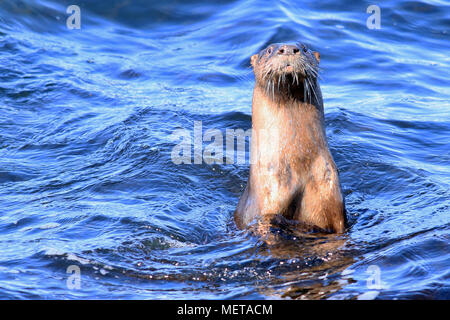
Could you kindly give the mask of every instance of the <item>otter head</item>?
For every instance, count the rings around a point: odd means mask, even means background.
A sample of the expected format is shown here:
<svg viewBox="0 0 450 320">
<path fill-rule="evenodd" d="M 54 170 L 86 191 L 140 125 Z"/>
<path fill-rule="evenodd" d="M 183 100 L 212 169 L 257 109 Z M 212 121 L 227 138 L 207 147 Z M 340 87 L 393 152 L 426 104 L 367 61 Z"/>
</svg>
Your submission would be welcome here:
<svg viewBox="0 0 450 320">
<path fill-rule="evenodd" d="M 318 67 L 320 59 L 320 53 L 311 51 L 304 45 L 300 43 L 290 44 L 280 44 L 276 43 L 269 46 L 251 57 L 251 62 L 254 71 L 256 84 L 265 90 L 266 94 L 272 98 L 291 99 L 299 99 L 304 102 L 311 101 L 315 98 L 317 87 Z"/>
</svg>

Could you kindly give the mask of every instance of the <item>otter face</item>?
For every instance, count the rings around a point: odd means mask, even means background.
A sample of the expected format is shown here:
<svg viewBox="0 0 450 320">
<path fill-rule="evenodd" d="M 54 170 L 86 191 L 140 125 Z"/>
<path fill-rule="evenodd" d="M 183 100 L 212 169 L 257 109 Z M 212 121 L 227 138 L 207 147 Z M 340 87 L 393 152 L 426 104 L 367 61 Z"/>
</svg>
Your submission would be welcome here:
<svg viewBox="0 0 450 320">
<path fill-rule="evenodd" d="M 305 45 L 300 43 L 290 44 L 282 44 L 276 43 L 269 46 L 251 57 L 251 63 L 253 67 L 256 82 L 269 92 L 278 93 L 286 92 L 303 91 L 303 98 L 315 87 L 318 74 L 318 67 L 320 59 L 320 53 L 309 50 Z"/>
</svg>

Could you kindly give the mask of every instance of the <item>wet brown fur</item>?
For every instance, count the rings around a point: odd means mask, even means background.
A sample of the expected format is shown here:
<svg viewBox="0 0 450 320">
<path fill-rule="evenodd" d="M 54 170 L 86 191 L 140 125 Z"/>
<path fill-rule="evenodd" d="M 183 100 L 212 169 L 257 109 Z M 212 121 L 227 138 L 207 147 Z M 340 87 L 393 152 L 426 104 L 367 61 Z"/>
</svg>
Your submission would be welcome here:
<svg viewBox="0 0 450 320">
<path fill-rule="evenodd" d="M 250 172 L 247 185 L 235 211 L 235 220 L 238 227 L 243 228 L 257 218 L 268 221 L 278 213 L 286 218 L 318 227 L 329 232 L 344 233 L 346 222 L 344 203 L 337 168 L 329 150 L 325 130 L 323 104 L 321 92 L 317 79 L 319 54 L 311 51 L 301 44 L 289 45 L 275 44 L 268 47 L 259 54 L 252 56 L 251 61 L 255 76 L 255 85 L 253 94 L 251 156 Z"/>
</svg>

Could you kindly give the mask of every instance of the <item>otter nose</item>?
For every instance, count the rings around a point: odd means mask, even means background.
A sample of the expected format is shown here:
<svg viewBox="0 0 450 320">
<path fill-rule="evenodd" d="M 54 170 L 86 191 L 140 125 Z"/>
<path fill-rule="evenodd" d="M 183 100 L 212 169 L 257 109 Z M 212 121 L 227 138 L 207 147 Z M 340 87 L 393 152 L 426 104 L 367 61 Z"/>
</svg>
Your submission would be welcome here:
<svg viewBox="0 0 450 320">
<path fill-rule="evenodd" d="M 280 55 L 292 55 L 296 54 L 301 51 L 300 50 L 296 45 L 284 45 L 280 46 L 277 52 Z"/>
</svg>

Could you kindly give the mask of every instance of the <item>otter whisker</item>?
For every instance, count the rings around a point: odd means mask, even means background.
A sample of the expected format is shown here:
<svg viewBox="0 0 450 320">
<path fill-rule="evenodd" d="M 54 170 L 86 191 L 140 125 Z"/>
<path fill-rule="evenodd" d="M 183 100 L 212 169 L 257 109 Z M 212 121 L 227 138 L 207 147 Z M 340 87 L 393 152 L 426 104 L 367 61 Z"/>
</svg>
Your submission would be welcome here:
<svg viewBox="0 0 450 320">
<path fill-rule="evenodd" d="M 316 94 L 316 86 L 311 84 L 311 82 L 310 82 L 312 89 L 312 93 L 313 93 L 317 103 L 318 102 L 319 102 L 318 98 Z"/>
<path fill-rule="evenodd" d="M 275 94 L 274 89 L 275 85 L 274 87 L 274 82 L 272 82 L 272 100 L 275 101 Z"/>
<path fill-rule="evenodd" d="M 303 100 L 306 101 L 306 79 L 303 79 Z"/>
<path fill-rule="evenodd" d="M 277 91 L 278 95 L 280 91 L 280 81 L 281 83 L 280 79 L 281 80 L 279 76 L 277 83 L 278 81 L 278 86 Z"/>
<path fill-rule="evenodd" d="M 310 95 L 309 83 L 307 78 L 305 78 L 304 81 L 304 86 L 306 90 L 306 94 L 304 98 L 304 101 L 307 102 L 307 99 Z"/>
</svg>

